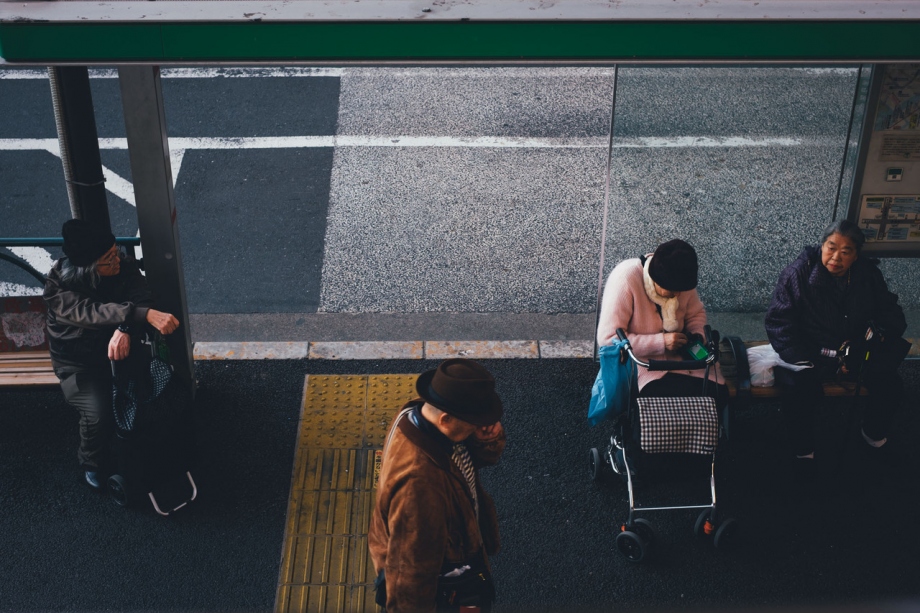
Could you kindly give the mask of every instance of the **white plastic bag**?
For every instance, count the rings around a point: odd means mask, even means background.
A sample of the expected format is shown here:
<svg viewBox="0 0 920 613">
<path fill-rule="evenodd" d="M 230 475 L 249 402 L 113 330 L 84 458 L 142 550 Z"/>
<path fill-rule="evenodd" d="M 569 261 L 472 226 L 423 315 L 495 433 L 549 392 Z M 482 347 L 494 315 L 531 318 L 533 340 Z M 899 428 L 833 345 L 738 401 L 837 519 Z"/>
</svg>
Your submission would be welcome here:
<svg viewBox="0 0 920 613">
<path fill-rule="evenodd" d="M 792 364 L 783 361 L 770 344 L 747 348 L 747 354 L 750 372 L 751 386 L 756 387 L 772 387 L 774 383 L 774 367 L 778 366 L 795 371 L 800 371 L 814 366 L 810 363 Z"/>
</svg>

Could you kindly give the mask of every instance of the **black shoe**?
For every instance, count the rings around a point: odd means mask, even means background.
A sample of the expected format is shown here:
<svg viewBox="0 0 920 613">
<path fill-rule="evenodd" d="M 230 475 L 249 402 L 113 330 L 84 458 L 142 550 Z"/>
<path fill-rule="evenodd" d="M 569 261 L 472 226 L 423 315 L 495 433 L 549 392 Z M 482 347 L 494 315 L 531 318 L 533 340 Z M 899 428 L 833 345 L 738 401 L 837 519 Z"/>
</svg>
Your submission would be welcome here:
<svg viewBox="0 0 920 613">
<path fill-rule="evenodd" d="M 99 491 L 103 490 L 103 477 L 99 472 L 90 470 L 85 470 L 85 482 L 93 489 Z"/>
</svg>

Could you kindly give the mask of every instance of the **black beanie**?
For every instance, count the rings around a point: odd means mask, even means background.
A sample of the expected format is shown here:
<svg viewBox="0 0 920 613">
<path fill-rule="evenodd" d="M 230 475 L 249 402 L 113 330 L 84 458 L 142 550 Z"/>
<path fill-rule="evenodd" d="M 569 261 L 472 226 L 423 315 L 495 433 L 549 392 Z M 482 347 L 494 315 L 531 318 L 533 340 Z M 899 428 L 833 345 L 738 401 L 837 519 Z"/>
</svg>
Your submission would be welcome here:
<svg viewBox="0 0 920 613">
<path fill-rule="evenodd" d="M 115 242 L 115 236 L 108 230 L 79 219 L 72 219 L 63 223 L 62 234 L 64 241 L 63 249 L 64 253 L 75 266 L 88 266 L 104 255 L 112 246 Z"/>
<path fill-rule="evenodd" d="M 648 267 L 649 275 L 653 281 L 666 290 L 674 292 L 688 291 L 693 289 L 697 286 L 698 278 L 698 261 L 696 252 L 691 245 L 679 239 L 674 239 L 658 246 L 653 255 Z"/>
</svg>

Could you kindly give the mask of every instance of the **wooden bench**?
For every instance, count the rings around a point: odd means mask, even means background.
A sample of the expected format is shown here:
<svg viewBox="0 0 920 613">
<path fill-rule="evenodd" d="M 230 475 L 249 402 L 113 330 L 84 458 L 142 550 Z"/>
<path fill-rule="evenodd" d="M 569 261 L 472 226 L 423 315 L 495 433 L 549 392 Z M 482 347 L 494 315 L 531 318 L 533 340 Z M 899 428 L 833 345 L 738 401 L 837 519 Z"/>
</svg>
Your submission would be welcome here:
<svg viewBox="0 0 920 613">
<path fill-rule="evenodd" d="M 0 298 L 0 387 L 36 387 L 58 385 L 58 380 L 53 371 L 45 331 L 46 308 L 42 296 Z"/>
<path fill-rule="evenodd" d="M 747 348 L 767 344 L 767 341 L 753 341 L 745 342 L 735 335 L 722 338 L 720 345 L 720 367 L 731 397 L 735 399 L 734 403 L 737 408 L 746 407 L 753 400 L 775 398 L 781 396 L 781 390 L 777 387 L 756 387 L 751 385 L 749 365 L 747 355 Z M 856 390 L 856 382 L 825 381 L 824 386 L 825 396 L 832 397 L 853 396 Z M 860 395 L 867 395 L 867 390 L 863 386 L 860 390 Z"/>
</svg>

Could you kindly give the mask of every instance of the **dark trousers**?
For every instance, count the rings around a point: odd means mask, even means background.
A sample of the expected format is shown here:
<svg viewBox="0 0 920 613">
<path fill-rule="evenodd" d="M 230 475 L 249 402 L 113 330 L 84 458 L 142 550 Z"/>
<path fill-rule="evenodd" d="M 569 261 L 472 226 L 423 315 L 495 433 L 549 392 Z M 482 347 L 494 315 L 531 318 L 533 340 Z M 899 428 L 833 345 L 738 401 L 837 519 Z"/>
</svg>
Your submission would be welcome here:
<svg viewBox="0 0 920 613">
<path fill-rule="evenodd" d="M 87 370 L 72 372 L 57 372 L 62 390 L 68 403 L 78 411 L 80 417 L 79 422 L 80 444 L 77 455 L 79 463 L 84 470 L 98 470 L 105 461 L 110 441 L 114 431 L 114 417 L 112 405 L 112 379 L 110 371 L 105 369 L 97 370 Z"/>
<path fill-rule="evenodd" d="M 701 378 L 683 374 L 668 372 L 660 379 L 650 382 L 643 387 L 638 396 L 647 397 L 685 397 L 708 396 L 713 398 L 719 411 L 723 409 L 727 403 L 729 398 L 728 388 L 724 385 L 719 385 L 710 379 L 706 380 Z"/>
<path fill-rule="evenodd" d="M 790 434 L 795 454 L 801 456 L 813 453 L 815 449 L 816 415 L 824 397 L 823 382 L 833 375 L 833 369 L 813 368 L 796 372 L 777 366 L 774 371 L 776 385 L 782 389 L 782 410 L 784 422 Z M 872 368 L 871 364 L 862 375 L 862 383 L 869 393 L 867 406 L 864 414 L 862 428 L 866 435 L 875 441 L 887 437 L 893 416 L 902 401 L 904 389 L 903 381 L 895 369 L 889 366 Z"/>
</svg>

